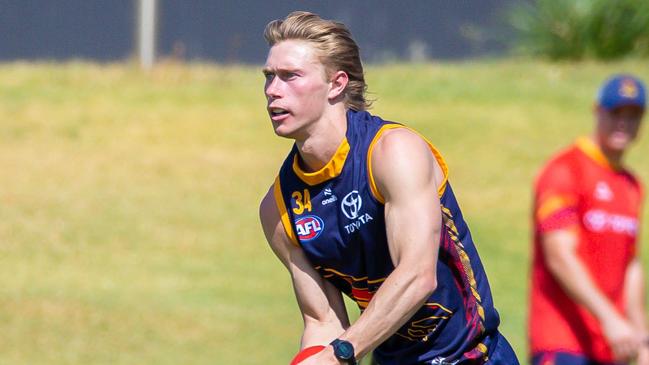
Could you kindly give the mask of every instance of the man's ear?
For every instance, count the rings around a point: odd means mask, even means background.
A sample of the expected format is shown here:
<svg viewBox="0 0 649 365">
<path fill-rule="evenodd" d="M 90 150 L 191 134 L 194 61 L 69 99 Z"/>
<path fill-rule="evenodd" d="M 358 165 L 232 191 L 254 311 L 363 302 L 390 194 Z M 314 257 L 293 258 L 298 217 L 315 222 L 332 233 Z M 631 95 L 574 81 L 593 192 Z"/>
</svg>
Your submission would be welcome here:
<svg viewBox="0 0 649 365">
<path fill-rule="evenodd" d="M 331 77 L 330 85 L 330 90 L 328 96 L 330 100 L 335 99 L 342 95 L 349 81 L 349 78 L 346 72 L 339 70 L 334 73 Z"/>
</svg>

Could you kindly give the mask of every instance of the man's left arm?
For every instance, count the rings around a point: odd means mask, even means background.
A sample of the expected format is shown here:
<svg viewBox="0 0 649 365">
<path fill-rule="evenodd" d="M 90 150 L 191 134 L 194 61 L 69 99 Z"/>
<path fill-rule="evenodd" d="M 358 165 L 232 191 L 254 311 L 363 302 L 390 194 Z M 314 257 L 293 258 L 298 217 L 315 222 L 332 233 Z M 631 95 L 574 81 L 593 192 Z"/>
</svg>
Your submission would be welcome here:
<svg viewBox="0 0 649 365">
<path fill-rule="evenodd" d="M 643 268 L 639 258 L 635 257 L 631 262 L 627 268 L 625 282 L 625 292 L 627 316 L 629 321 L 636 329 L 639 336 L 644 340 L 644 344 L 638 353 L 637 365 L 649 365 L 649 331 L 647 324 L 645 312 L 646 308 L 645 295 L 645 285 L 643 275 Z"/>
<path fill-rule="evenodd" d="M 393 334 L 420 308 L 436 287 L 436 270 L 442 218 L 436 180 L 441 171 L 427 145 L 420 137 L 405 129 L 395 129 L 385 133 L 375 147 L 371 163 L 376 184 L 385 201 L 385 214 L 386 230 L 391 258 L 395 267 L 394 271 L 388 276 L 357 321 L 346 330 L 339 338 L 350 342 L 354 346 L 356 358 L 361 358 Z M 333 348 L 329 345 L 326 350 L 302 363 L 305 365 L 338 364 L 333 357 Z"/>
</svg>

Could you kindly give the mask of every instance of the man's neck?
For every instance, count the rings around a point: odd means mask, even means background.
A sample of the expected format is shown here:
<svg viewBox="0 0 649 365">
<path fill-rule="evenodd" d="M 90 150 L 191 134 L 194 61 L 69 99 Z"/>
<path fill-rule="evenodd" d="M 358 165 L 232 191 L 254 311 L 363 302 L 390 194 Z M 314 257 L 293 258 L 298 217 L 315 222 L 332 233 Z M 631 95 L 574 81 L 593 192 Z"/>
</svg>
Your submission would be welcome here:
<svg viewBox="0 0 649 365">
<path fill-rule="evenodd" d="M 622 163 L 624 154 L 624 151 L 610 149 L 606 147 L 605 143 L 601 142 L 597 137 L 593 137 L 593 141 L 599 148 L 611 166 L 616 169 L 620 169 L 622 167 Z"/>
<path fill-rule="evenodd" d="M 319 170 L 329 162 L 336 152 L 346 134 L 347 128 L 346 110 L 342 109 L 324 116 L 320 120 L 313 124 L 313 128 L 309 132 L 307 138 L 296 140 L 296 144 L 300 157 L 300 164 L 303 169 L 311 172 Z"/>
</svg>

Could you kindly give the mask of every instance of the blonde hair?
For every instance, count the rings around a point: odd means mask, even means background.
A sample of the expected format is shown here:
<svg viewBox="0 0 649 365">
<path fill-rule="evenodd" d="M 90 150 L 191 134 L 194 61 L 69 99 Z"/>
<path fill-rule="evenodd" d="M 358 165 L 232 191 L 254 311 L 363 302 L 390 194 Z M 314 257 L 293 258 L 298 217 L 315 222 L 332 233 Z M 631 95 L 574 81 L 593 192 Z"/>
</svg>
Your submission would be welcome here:
<svg viewBox="0 0 649 365">
<path fill-rule="evenodd" d="M 320 60 L 325 67 L 328 77 L 332 73 L 339 70 L 346 72 L 349 78 L 349 82 L 344 91 L 344 103 L 347 108 L 359 111 L 365 110 L 372 104 L 364 97 L 368 87 L 365 82 L 363 68 L 360 58 L 359 49 L 346 26 L 342 23 L 330 20 L 324 20 L 316 14 L 302 11 L 291 12 L 285 19 L 272 21 L 265 27 L 264 36 L 270 47 L 284 40 L 302 40 L 312 43 L 319 52 Z"/>
</svg>

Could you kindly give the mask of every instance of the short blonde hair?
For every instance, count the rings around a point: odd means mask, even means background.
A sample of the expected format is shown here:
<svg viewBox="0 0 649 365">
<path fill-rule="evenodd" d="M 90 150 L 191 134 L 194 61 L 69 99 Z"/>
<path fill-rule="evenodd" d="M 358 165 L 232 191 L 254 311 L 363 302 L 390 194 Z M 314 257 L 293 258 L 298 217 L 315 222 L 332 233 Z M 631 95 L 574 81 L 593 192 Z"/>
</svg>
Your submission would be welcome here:
<svg viewBox="0 0 649 365">
<path fill-rule="evenodd" d="M 284 40 L 302 40 L 312 43 L 320 53 L 320 60 L 325 67 L 328 76 L 339 70 L 346 72 L 349 78 L 349 82 L 344 91 L 344 103 L 347 108 L 359 111 L 366 110 L 371 104 L 365 97 L 367 86 L 365 82 L 363 68 L 360 58 L 359 49 L 346 26 L 342 23 L 330 20 L 324 20 L 316 14 L 302 11 L 291 12 L 285 19 L 272 21 L 265 27 L 264 36 L 270 47 Z"/>
</svg>

